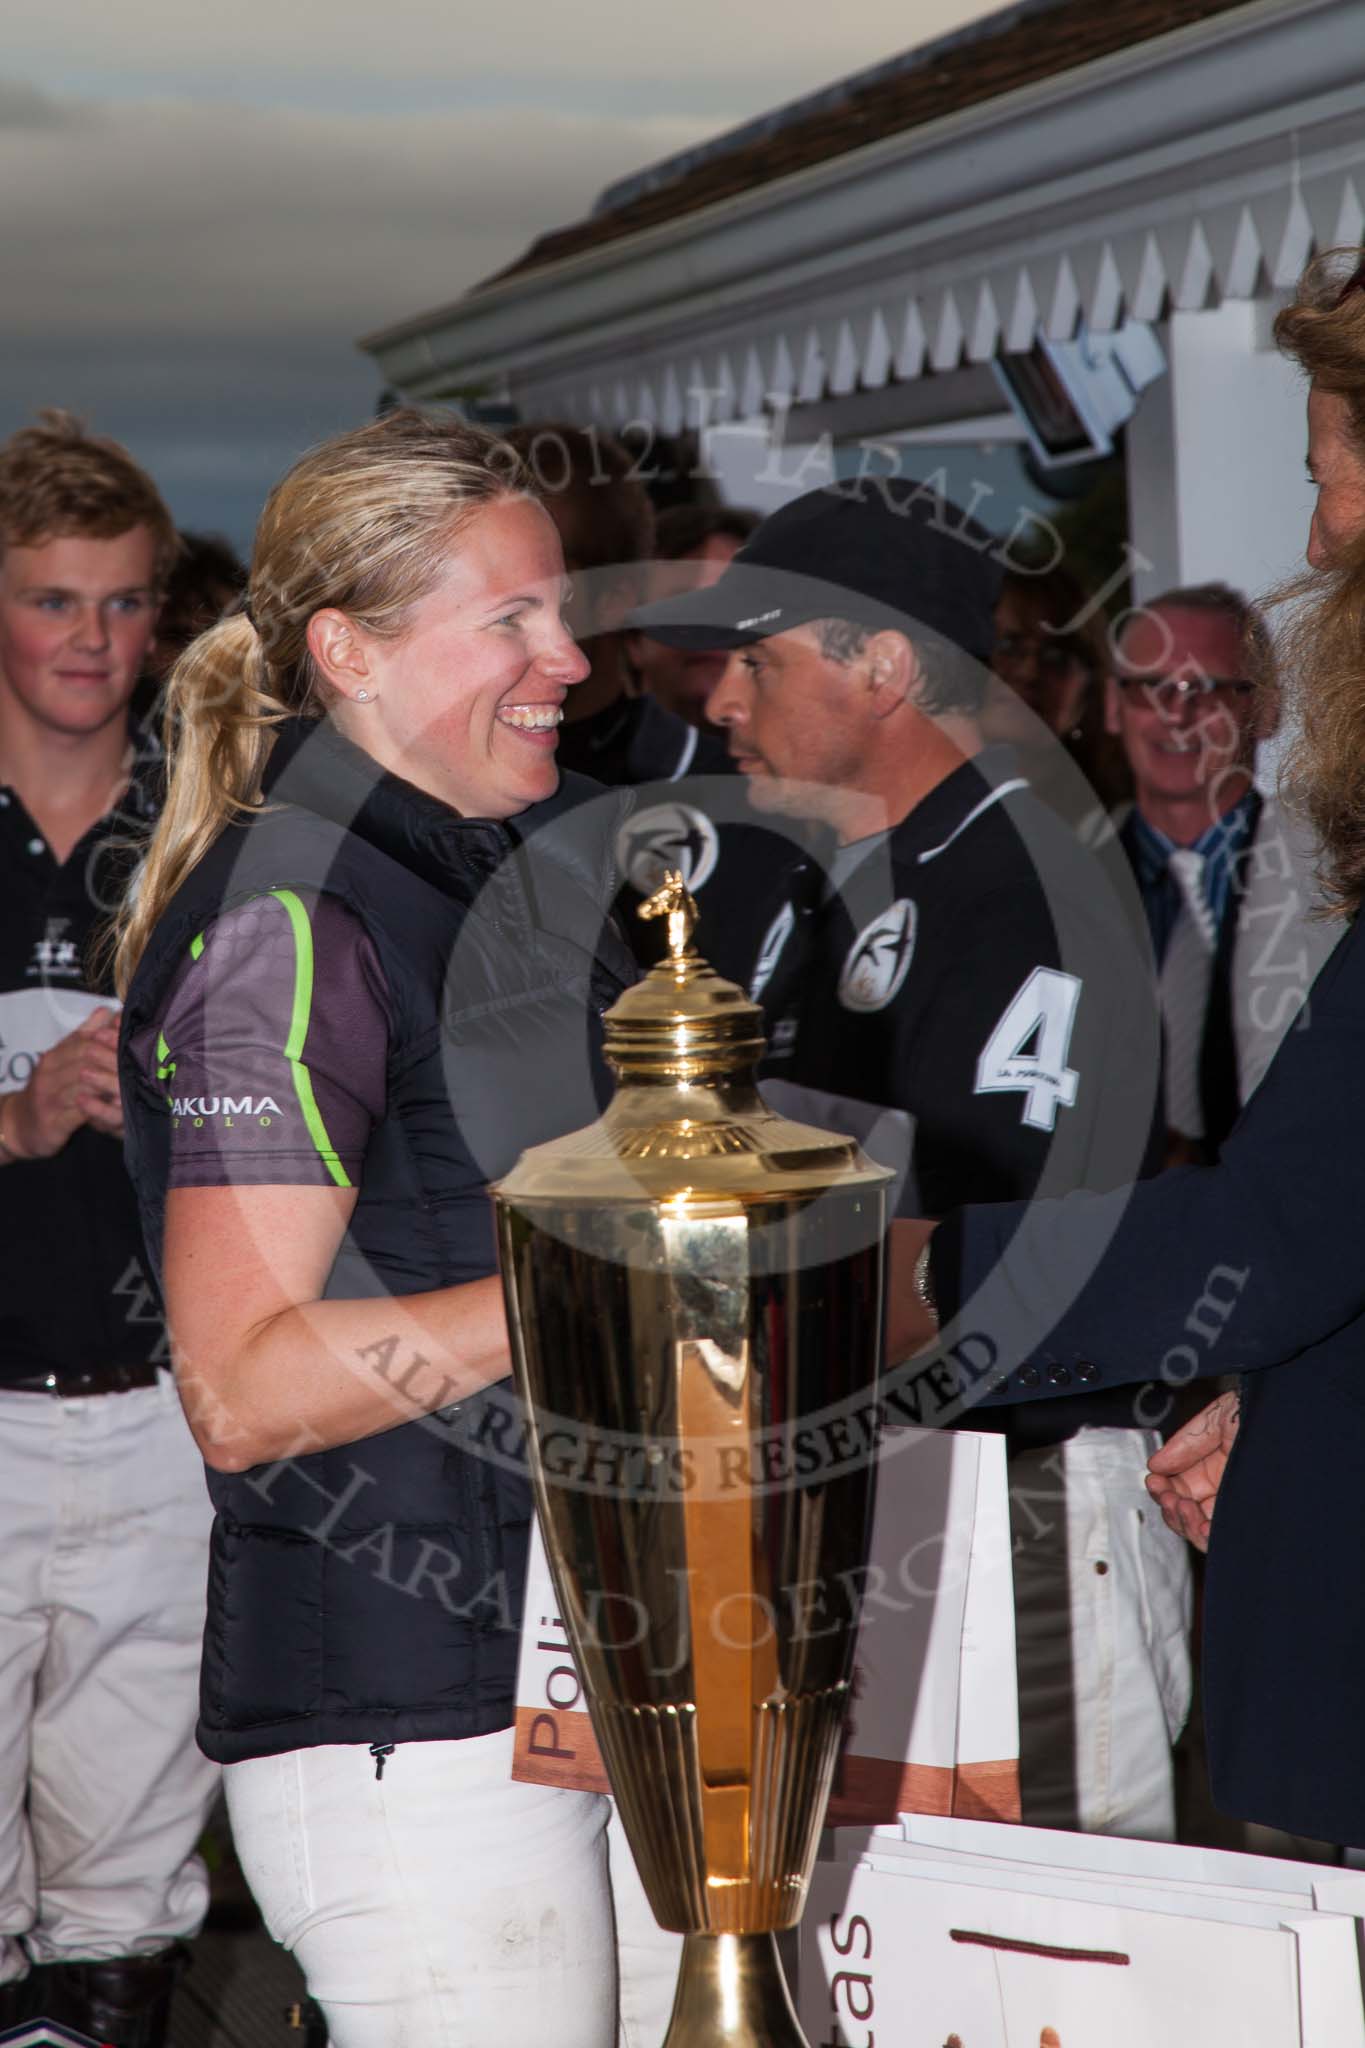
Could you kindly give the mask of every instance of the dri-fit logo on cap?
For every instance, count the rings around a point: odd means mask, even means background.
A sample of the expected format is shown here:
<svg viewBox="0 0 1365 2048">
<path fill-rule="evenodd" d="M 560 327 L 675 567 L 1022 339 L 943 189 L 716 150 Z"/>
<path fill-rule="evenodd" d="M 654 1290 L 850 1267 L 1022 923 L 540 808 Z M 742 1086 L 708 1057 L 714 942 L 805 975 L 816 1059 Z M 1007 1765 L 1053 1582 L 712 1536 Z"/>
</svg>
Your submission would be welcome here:
<svg viewBox="0 0 1365 2048">
<path fill-rule="evenodd" d="M 679 871 L 687 888 L 694 893 L 701 889 L 716 869 L 719 851 L 719 837 L 714 823 L 701 811 L 677 801 L 650 807 L 632 816 L 619 830 L 617 845 L 617 862 L 631 887 L 646 896 L 660 887 L 669 869 Z"/>
<path fill-rule="evenodd" d="M 910 899 L 899 899 L 861 931 L 845 958 L 838 989 L 839 1000 L 847 1010 L 865 1013 L 882 1009 L 895 997 L 904 982 L 913 955 L 917 923 L 916 904 Z"/>
<path fill-rule="evenodd" d="M 734 630 L 745 631 L 759 627 L 780 619 L 784 609 L 779 607 L 754 616 L 737 621 Z"/>
</svg>

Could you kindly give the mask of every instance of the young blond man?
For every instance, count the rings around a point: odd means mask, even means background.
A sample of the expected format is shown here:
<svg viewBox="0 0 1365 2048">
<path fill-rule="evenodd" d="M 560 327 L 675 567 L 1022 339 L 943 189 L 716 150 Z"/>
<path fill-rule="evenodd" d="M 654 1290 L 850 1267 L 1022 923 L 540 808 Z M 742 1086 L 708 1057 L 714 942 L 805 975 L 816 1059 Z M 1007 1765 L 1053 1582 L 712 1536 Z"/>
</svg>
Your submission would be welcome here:
<svg viewBox="0 0 1365 2048">
<path fill-rule="evenodd" d="M 8 1258 L 0 1330 L 0 2024 L 44 2014 L 120 2048 L 161 2048 L 182 1941 L 202 1923 L 207 1886 L 194 1850 L 216 1777 L 193 1743 L 209 1515 L 202 1470 L 164 1363 L 164 1332 L 145 1278 L 135 1204 L 123 1167 L 116 1057 L 117 1013 L 96 961 L 98 933 L 128 875 L 159 798 L 156 747 L 139 739 L 129 715 L 178 539 L 151 480 L 116 443 L 92 437 L 69 415 L 50 413 L 0 446 L 0 960 L 0 1226 Z"/>
</svg>

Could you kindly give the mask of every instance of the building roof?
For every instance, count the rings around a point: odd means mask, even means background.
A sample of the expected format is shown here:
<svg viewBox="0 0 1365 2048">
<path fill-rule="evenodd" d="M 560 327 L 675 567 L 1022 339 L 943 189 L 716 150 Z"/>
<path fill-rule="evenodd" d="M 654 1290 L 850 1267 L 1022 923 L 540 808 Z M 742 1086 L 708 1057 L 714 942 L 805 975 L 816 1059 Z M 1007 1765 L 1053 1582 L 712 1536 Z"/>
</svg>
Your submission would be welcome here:
<svg viewBox="0 0 1365 2048">
<path fill-rule="evenodd" d="M 884 138 L 916 128 L 1176 30 L 1252 5 L 1254 0 L 1026 0 L 784 108 L 609 187 L 588 219 L 540 235 L 525 254 L 474 289 L 518 277 L 689 214 Z"/>
<path fill-rule="evenodd" d="M 1365 62 L 1360 0 L 1103 0 L 1036 0 L 632 176 L 605 192 L 592 219 L 546 239 L 501 278 L 362 340 L 392 388 L 420 401 L 503 393 L 524 415 L 617 427 L 640 420 L 664 430 L 773 416 L 783 408 L 880 406 L 868 432 L 889 424 L 879 393 L 893 386 L 899 428 L 943 415 L 947 374 L 966 369 L 991 396 L 995 358 L 1032 349 L 1040 333 L 1057 342 L 1269 294 L 1291 286 L 1314 249 L 1365 241 Z M 933 371 L 939 388 L 909 409 L 908 387 Z M 934 116 L 909 104 L 938 79 Z M 964 97 L 945 112 L 947 72 L 955 71 Z M 873 102 L 884 126 L 867 134 Z"/>
</svg>

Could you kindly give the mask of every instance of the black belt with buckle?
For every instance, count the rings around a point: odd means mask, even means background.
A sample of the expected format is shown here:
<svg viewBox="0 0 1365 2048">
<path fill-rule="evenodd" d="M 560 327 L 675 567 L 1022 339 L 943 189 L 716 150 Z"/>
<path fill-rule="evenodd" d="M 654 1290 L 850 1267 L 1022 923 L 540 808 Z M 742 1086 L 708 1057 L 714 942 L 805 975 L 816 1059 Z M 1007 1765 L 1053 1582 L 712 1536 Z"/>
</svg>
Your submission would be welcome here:
<svg viewBox="0 0 1365 2048">
<path fill-rule="evenodd" d="M 59 1398 L 73 1398 L 121 1392 L 154 1386 L 160 1377 L 161 1368 L 151 1362 L 137 1364 L 109 1364 L 78 1371 L 66 1370 L 32 1374 L 13 1378 L 0 1375 L 0 1393 L 17 1391 L 47 1394 Z"/>
</svg>

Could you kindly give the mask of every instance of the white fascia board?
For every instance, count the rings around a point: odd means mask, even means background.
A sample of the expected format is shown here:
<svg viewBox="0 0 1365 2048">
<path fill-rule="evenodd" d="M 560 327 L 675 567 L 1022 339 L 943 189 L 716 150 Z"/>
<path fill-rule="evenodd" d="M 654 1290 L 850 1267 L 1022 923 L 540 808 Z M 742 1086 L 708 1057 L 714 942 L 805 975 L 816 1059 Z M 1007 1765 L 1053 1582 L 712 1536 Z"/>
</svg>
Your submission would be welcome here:
<svg viewBox="0 0 1365 2048">
<path fill-rule="evenodd" d="M 449 308 L 373 335 L 362 343 L 394 386 L 415 395 L 498 377 L 566 382 L 609 359 L 633 359 L 864 286 L 891 268 L 910 281 L 939 281 L 965 258 L 975 275 L 995 245 L 1002 263 L 1013 261 L 1021 224 L 1034 248 L 1050 229 L 1064 241 L 1081 221 L 1109 220 L 1159 183 L 1175 193 L 1231 186 L 1250 172 L 1287 180 L 1291 134 L 1303 149 L 1316 133 L 1365 112 L 1365 51 L 1359 0 L 1265 0 L 819 164 L 682 218 L 479 291 Z"/>
</svg>

